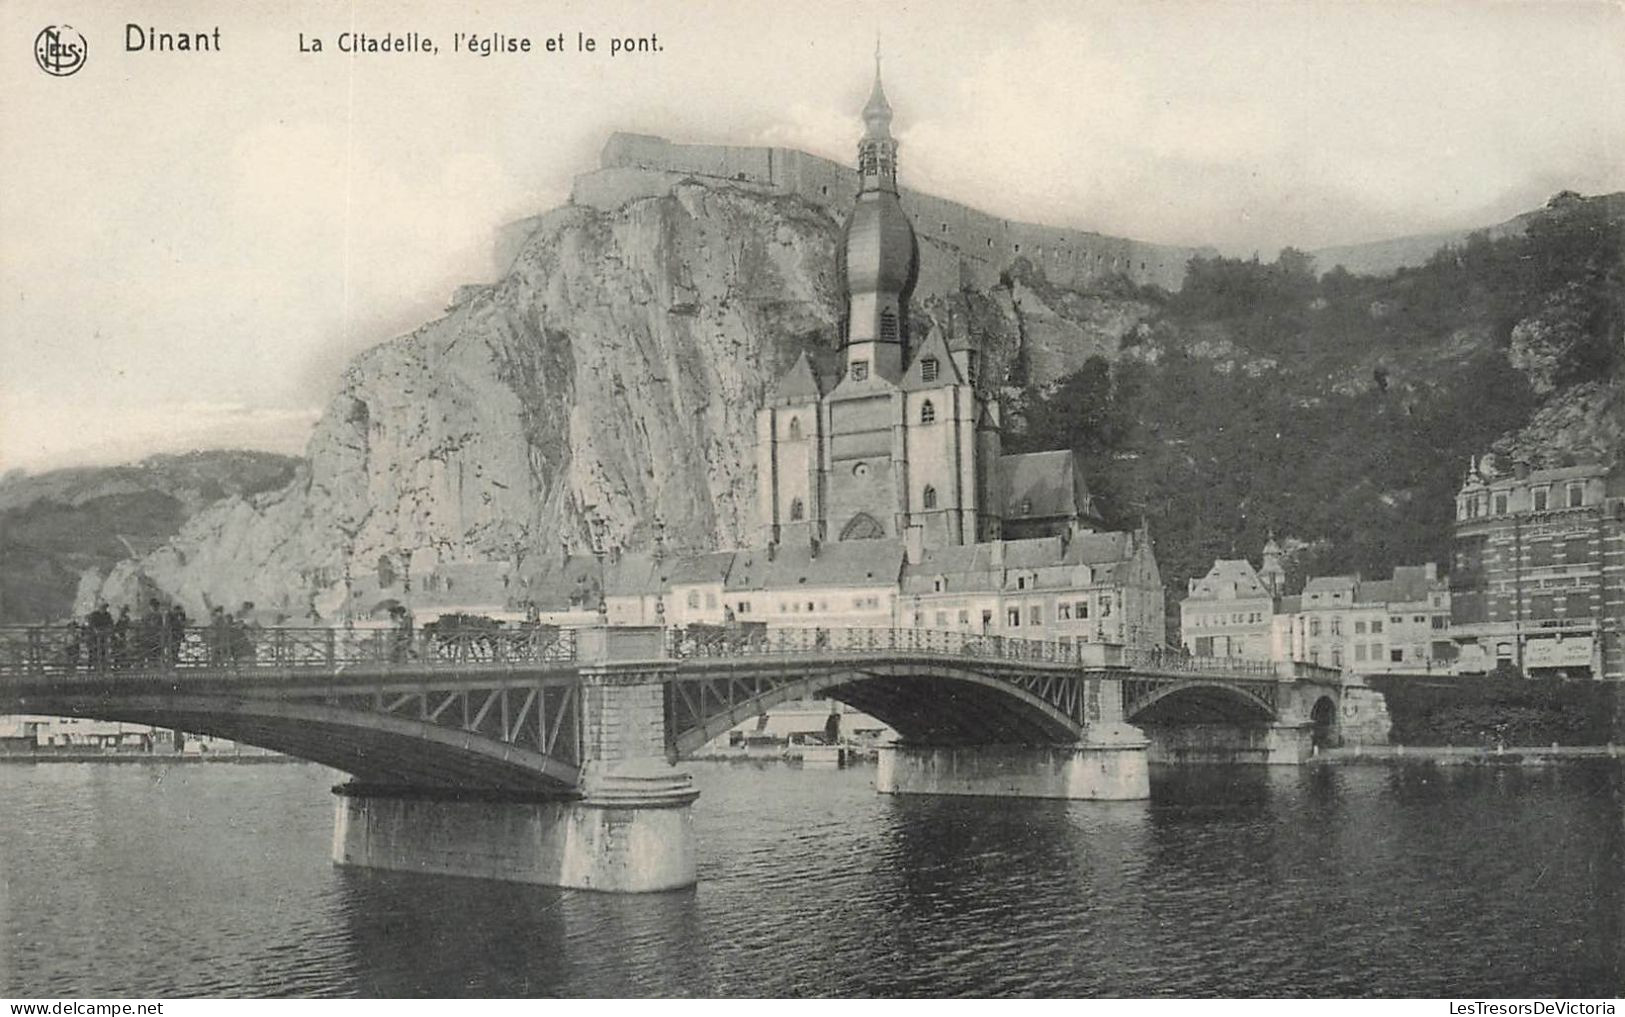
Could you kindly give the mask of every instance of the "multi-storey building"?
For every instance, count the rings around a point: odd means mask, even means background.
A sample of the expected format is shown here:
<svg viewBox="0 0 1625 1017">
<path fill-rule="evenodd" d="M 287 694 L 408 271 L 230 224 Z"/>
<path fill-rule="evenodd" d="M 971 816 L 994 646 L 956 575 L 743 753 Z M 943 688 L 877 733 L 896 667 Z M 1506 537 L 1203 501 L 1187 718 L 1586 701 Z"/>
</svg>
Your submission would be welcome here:
<svg viewBox="0 0 1625 1017">
<path fill-rule="evenodd" d="M 1593 464 L 1499 473 L 1486 464 L 1474 462 L 1457 497 L 1454 556 L 1450 579 L 1451 637 L 1459 649 L 1458 671 L 1486 672 L 1506 663 L 1530 675 L 1625 679 L 1625 474 L 1625 470 Z"/>
<path fill-rule="evenodd" d="M 1218 559 L 1203 578 L 1189 580 L 1188 595 L 1180 604 L 1182 645 L 1189 654 L 1205 657 L 1232 657 L 1265 660 L 1271 659 L 1271 629 L 1277 600 L 1275 592 L 1246 559 Z"/>
<path fill-rule="evenodd" d="M 1309 578 L 1301 596 L 1282 598 L 1271 624 L 1273 659 L 1303 661 L 1363 673 L 1432 671 L 1447 668 L 1454 653 L 1449 639 L 1450 593 L 1435 564 L 1396 567 L 1392 580 L 1363 581 L 1358 575 Z"/>
</svg>

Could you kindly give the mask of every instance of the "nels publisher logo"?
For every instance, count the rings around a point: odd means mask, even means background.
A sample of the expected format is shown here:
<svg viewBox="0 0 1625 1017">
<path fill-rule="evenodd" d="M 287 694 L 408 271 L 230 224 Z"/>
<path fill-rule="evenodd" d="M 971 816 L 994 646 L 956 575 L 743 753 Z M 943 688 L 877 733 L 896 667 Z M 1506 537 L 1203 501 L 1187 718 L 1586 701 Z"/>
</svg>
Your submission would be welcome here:
<svg viewBox="0 0 1625 1017">
<path fill-rule="evenodd" d="M 81 69 L 87 57 L 87 45 L 83 36 L 69 25 L 48 26 L 39 33 L 35 40 L 34 49 L 37 64 L 45 72 L 53 76 L 62 77 L 72 75 Z"/>
</svg>

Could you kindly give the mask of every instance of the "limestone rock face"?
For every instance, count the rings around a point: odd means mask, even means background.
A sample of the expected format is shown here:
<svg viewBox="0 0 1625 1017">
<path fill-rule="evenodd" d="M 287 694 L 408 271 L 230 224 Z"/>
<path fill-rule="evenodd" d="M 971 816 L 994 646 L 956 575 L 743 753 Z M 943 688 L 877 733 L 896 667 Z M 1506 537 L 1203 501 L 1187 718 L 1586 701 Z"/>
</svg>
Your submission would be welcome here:
<svg viewBox="0 0 1625 1017">
<path fill-rule="evenodd" d="M 828 209 L 798 196 L 673 176 L 669 190 L 608 209 L 574 204 L 529 221 L 507 273 L 493 285 L 460 287 L 444 317 L 362 354 L 349 365 L 309 444 L 306 464 L 287 488 L 255 496 L 230 498 L 192 518 L 166 547 L 116 567 L 99 592 L 91 585 L 80 594 L 132 602 L 150 586 L 181 599 L 192 611 L 249 600 L 294 619 L 332 612 L 343 597 L 346 576 L 425 570 L 439 561 L 495 560 L 592 547 L 595 525 L 609 546 L 649 546 L 659 532 L 670 548 L 703 548 L 743 543 L 754 530 L 754 414 L 766 390 L 804 348 L 825 366 L 833 363 L 841 299 L 834 259 L 839 224 Z M 1038 372 L 1050 380 L 1076 367 L 1091 350 L 1115 350 L 1118 331 L 1142 309 L 1112 312 L 1066 300 L 1039 281 L 986 292 L 936 285 L 916 294 L 916 330 L 935 327 L 978 338 L 992 383 L 1000 384 L 1032 343 Z M 924 244 L 925 280 L 958 279 L 952 252 Z"/>
</svg>

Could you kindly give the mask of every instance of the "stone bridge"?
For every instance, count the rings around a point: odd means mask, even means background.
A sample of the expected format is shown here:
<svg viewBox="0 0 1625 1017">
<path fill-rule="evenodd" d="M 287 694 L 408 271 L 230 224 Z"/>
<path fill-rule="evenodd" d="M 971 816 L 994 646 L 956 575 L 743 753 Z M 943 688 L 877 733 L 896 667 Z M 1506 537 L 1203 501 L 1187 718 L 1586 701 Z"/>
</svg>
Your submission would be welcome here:
<svg viewBox="0 0 1625 1017">
<path fill-rule="evenodd" d="M 124 632 L 66 628 L 0 629 L 0 713 L 37 713 L 126 721 L 222 736 L 326 764 L 354 778 L 339 793 L 334 857 L 341 862 L 620 890 L 661 889 L 693 882 L 690 779 L 671 765 L 733 727 L 787 701 L 822 696 L 850 704 L 894 727 L 900 740 L 883 749 L 876 787 L 883 792 L 1122 799 L 1148 796 L 1147 760 L 1297 762 L 1336 736 L 1339 705 L 1350 694 L 1336 672 L 1309 666 L 1206 660 L 1099 644 L 1073 645 L 911 629 L 799 629 L 686 632 L 639 628 L 491 629 L 432 634 L 373 629 L 283 628 Z"/>
</svg>

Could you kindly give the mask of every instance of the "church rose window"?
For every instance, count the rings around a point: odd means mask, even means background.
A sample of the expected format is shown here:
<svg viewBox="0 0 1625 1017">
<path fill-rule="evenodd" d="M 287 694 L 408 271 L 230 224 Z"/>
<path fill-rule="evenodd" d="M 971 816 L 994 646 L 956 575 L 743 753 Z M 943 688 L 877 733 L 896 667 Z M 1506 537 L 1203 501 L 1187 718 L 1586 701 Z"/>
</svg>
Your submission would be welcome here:
<svg viewBox="0 0 1625 1017">
<path fill-rule="evenodd" d="M 935 411 L 933 403 L 929 400 L 925 400 L 921 407 L 920 420 L 922 424 L 932 423 L 935 419 Z"/>
</svg>

